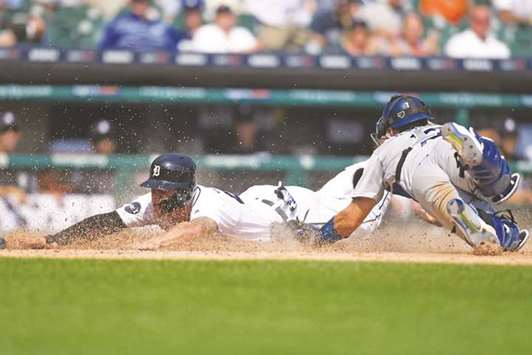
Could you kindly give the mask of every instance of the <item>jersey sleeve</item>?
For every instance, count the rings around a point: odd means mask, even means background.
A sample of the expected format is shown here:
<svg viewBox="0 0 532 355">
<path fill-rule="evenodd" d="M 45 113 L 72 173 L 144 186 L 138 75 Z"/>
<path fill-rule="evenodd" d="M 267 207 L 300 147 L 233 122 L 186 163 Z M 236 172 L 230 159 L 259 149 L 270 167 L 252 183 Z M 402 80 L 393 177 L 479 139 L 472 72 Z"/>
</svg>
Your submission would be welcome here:
<svg viewBox="0 0 532 355">
<path fill-rule="evenodd" d="M 120 217 L 123 223 L 128 227 L 139 227 L 152 224 L 155 224 L 153 210 L 151 200 L 151 193 L 148 193 L 139 197 L 131 202 L 120 207 L 116 211 Z"/>
<path fill-rule="evenodd" d="M 370 198 L 376 201 L 381 199 L 384 189 L 384 169 L 380 157 L 374 153 L 366 162 L 361 176 L 353 191 L 352 196 L 353 198 L 360 197 Z"/>
</svg>

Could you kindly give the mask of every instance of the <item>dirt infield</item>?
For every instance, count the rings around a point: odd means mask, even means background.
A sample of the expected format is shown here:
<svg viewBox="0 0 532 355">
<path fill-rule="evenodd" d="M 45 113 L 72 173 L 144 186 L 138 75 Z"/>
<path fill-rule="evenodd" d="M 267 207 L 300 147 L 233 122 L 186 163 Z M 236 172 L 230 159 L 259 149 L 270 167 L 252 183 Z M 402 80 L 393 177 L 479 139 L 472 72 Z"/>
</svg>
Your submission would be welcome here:
<svg viewBox="0 0 532 355">
<path fill-rule="evenodd" d="M 165 260 L 305 260 L 385 262 L 475 264 L 516 265 L 532 265 L 532 245 L 526 245 L 524 249 L 517 253 L 508 253 L 498 256 L 473 256 L 471 250 L 460 238 L 443 233 L 441 229 L 419 225 L 401 226 L 394 225 L 382 229 L 373 235 L 357 236 L 324 248 L 313 248 L 302 245 L 284 235 L 270 243 L 259 243 L 220 237 L 185 242 L 167 250 L 155 251 L 139 251 L 134 247 L 138 242 L 146 240 L 160 231 L 153 229 L 145 229 L 122 233 L 102 240 L 75 244 L 65 248 L 50 250 L 0 250 L 0 257 L 20 257 L 98 259 L 142 259 Z"/>
<path fill-rule="evenodd" d="M 532 266 L 532 253 L 525 253 L 497 256 L 475 256 L 470 254 L 440 253 L 410 253 L 388 252 L 349 253 L 329 252 L 288 252 L 284 253 L 262 252 L 211 252 L 159 251 L 155 252 L 147 251 L 101 250 L 20 250 L 16 251 L 0 251 L 0 257 L 37 258 L 81 259 L 126 260 L 135 259 L 154 260 L 305 260 L 328 261 L 357 262 L 383 262 L 416 263 L 470 264 L 511 265 L 521 265 Z"/>
</svg>

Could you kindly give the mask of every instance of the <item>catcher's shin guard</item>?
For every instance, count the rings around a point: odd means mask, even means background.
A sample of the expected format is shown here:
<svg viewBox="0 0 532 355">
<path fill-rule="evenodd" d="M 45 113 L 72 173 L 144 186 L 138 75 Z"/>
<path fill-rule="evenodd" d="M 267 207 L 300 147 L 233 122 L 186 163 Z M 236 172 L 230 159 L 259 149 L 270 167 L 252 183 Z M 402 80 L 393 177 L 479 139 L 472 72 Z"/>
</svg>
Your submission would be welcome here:
<svg viewBox="0 0 532 355">
<path fill-rule="evenodd" d="M 504 212 L 490 213 L 480 210 L 476 211 L 460 199 L 453 199 L 448 202 L 448 212 L 453 219 L 457 228 L 458 228 L 471 246 L 477 247 L 483 244 L 487 245 L 498 246 L 504 251 L 509 251 L 514 252 L 520 250 L 526 243 L 529 237 L 529 232 L 526 230 L 520 230 L 510 211 L 506 215 Z"/>
<path fill-rule="evenodd" d="M 507 161 L 502 155 L 494 142 L 484 137 L 478 135 L 470 128 L 468 131 L 466 128 L 455 123 L 448 123 L 442 126 L 442 137 L 451 144 L 458 154 L 460 160 L 466 167 L 469 173 L 476 183 L 479 191 L 484 197 L 494 203 L 502 203 L 512 196 L 518 187 L 520 180 L 520 175 L 516 173 L 512 174 Z"/>
<path fill-rule="evenodd" d="M 460 233 L 465 239 L 467 243 L 474 247 L 478 247 L 484 244 L 490 245 L 496 248 L 499 246 L 496 230 L 490 225 L 485 222 L 474 209 L 459 198 L 449 200 L 447 204 L 447 211 L 453 220 L 456 227 L 461 233 Z"/>
</svg>

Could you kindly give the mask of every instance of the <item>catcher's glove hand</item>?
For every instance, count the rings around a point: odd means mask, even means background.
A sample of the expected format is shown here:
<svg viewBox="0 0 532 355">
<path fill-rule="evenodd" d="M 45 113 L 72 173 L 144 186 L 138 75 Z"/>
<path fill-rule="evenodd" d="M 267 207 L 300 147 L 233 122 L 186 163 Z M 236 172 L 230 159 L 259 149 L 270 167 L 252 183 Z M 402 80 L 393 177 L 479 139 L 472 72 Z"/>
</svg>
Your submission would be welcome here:
<svg viewBox="0 0 532 355">
<path fill-rule="evenodd" d="M 303 223 L 297 220 L 293 220 L 288 222 L 288 226 L 293 230 L 296 240 L 303 244 L 307 245 L 316 246 L 321 246 L 320 239 L 320 230 L 317 226 L 310 224 Z"/>
</svg>

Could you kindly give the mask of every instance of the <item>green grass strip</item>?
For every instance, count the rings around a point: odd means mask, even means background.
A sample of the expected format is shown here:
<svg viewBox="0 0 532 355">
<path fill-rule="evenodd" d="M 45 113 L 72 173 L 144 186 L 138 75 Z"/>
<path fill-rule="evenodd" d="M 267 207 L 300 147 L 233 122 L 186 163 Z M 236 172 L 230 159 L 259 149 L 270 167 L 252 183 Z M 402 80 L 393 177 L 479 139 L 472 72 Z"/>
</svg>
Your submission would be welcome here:
<svg viewBox="0 0 532 355">
<path fill-rule="evenodd" d="M 0 354 L 172 354 L 469 354 L 532 354 L 532 268 L 519 267 L 321 262 L 236 261 L 232 262 L 176 261 L 112 261 L 78 260 L 0 259 Z"/>
</svg>

